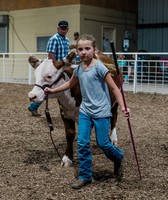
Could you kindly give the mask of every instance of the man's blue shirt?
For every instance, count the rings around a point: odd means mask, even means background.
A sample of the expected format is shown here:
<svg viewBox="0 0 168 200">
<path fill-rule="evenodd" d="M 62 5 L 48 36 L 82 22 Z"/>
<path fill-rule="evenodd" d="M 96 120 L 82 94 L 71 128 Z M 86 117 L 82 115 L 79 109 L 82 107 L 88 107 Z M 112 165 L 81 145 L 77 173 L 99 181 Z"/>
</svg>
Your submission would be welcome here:
<svg viewBox="0 0 168 200">
<path fill-rule="evenodd" d="M 67 56 L 69 51 L 69 39 L 65 36 L 63 36 L 58 33 L 57 33 L 51 37 L 48 42 L 46 50 L 49 53 L 50 52 L 54 53 L 55 59 L 59 61 L 60 60 L 61 60 Z"/>
</svg>

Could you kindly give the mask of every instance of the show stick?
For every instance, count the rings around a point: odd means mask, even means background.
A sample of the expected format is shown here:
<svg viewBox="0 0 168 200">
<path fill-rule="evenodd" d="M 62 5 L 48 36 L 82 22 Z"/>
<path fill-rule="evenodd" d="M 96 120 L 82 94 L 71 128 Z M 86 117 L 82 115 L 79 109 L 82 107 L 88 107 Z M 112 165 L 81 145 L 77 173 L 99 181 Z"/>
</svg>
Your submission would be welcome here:
<svg viewBox="0 0 168 200">
<path fill-rule="evenodd" d="M 122 84 L 123 85 L 121 78 L 119 69 L 118 65 L 115 51 L 114 42 L 110 42 L 111 47 L 112 51 L 113 57 L 115 64 L 116 69 L 118 78 L 119 80 L 121 91 L 122 96 L 124 104 L 125 109 L 127 112 L 127 107 L 124 94 L 123 88 Z M 140 180 L 142 179 L 141 176 L 140 168 L 137 155 L 135 144 L 133 134 L 131 125 L 130 120 L 130 118 L 127 119 L 127 120 L 130 133 L 132 144 L 133 149 L 137 165 L 138 169 L 138 173 L 139 173 Z"/>
</svg>

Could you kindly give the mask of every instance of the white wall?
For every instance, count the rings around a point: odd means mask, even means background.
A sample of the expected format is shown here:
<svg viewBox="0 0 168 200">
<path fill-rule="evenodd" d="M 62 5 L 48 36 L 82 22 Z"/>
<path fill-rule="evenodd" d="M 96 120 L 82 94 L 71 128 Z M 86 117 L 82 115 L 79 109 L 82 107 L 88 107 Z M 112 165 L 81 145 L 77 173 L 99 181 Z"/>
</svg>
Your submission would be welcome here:
<svg viewBox="0 0 168 200">
<path fill-rule="evenodd" d="M 59 21 L 62 20 L 67 20 L 69 23 L 70 28 L 68 33 L 67 36 L 71 39 L 73 39 L 73 32 L 75 31 L 79 31 L 79 6 L 75 5 L 71 6 L 54 7 L 44 8 L 34 9 L 24 10 L 12 11 L 9 13 L 10 17 L 10 27 L 9 44 L 10 42 L 9 51 L 12 52 L 26 52 L 25 48 L 23 46 L 19 40 L 16 34 L 17 33 L 19 37 L 25 46 L 28 50 L 28 51 L 32 52 L 36 51 L 36 37 L 39 36 L 47 36 L 55 34 L 57 30 L 57 26 Z M 13 26 L 11 24 L 12 22 Z"/>
<path fill-rule="evenodd" d="M 6 13 L 10 16 L 9 37 L 9 52 L 36 52 L 36 36 L 49 36 L 54 34 L 57 30 L 57 25 L 60 20 L 68 20 L 70 28 L 67 35 L 71 41 L 73 38 L 73 32 L 77 31 L 82 34 L 83 33 L 87 33 L 92 34 L 96 37 L 99 49 L 102 50 L 103 28 L 109 28 L 115 30 L 115 33 L 113 37 L 116 41 L 116 51 L 122 51 L 122 45 L 123 37 L 125 29 L 126 29 L 132 33 L 133 39 L 131 39 L 130 44 L 131 48 L 128 50 L 132 51 L 136 50 L 136 42 L 131 42 L 136 39 L 136 14 L 128 13 L 124 13 L 120 11 L 114 11 L 116 10 L 102 8 L 83 5 L 73 5 L 69 6 L 52 7 L 33 9 L 19 10 L 13 11 Z"/>
</svg>

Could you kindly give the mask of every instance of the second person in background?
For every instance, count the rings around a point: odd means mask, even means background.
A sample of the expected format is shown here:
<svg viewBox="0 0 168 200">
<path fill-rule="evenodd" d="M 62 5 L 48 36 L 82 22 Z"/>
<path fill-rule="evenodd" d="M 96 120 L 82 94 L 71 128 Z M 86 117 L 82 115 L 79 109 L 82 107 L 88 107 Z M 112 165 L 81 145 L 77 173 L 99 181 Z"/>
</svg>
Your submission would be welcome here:
<svg viewBox="0 0 168 200">
<path fill-rule="evenodd" d="M 76 46 L 78 38 L 79 38 L 79 33 L 78 32 L 74 32 L 74 36 L 73 34 L 74 38 L 74 40 L 70 41 L 70 45 L 69 46 L 70 52 L 74 51 L 76 54 L 75 64 L 78 64 L 80 61 L 80 59 L 78 55 L 77 54 Z"/>
</svg>

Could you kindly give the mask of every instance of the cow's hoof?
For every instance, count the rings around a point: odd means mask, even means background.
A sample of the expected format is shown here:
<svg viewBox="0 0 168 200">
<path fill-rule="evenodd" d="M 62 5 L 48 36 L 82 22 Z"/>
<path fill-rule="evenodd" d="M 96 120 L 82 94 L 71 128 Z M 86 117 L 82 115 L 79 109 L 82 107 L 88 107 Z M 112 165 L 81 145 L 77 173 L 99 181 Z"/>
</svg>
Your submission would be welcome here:
<svg viewBox="0 0 168 200">
<path fill-rule="evenodd" d="M 117 143 L 118 142 L 114 141 L 112 142 L 115 147 L 117 147 Z"/>
<path fill-rule="evenodd" d="M 72 161 L 65 155 L 64 155 L 61 162 L 61 166 L 64 167 L 68 167 L 72 166 Z"/>
<path fill-rule="evenodd" d="M 113 143 L 115 147 L 116 146 L 117 148 L 118 136 L 117 138 L 116 128 L 114 128 L 111 132 L 110 134 L 109 132 L 109 135 L 111 143 Z"/>
</svg>

